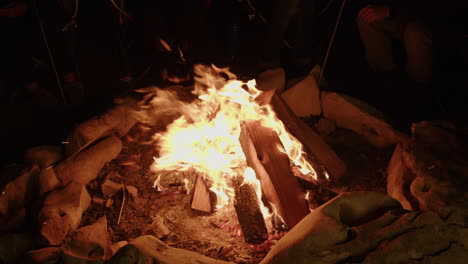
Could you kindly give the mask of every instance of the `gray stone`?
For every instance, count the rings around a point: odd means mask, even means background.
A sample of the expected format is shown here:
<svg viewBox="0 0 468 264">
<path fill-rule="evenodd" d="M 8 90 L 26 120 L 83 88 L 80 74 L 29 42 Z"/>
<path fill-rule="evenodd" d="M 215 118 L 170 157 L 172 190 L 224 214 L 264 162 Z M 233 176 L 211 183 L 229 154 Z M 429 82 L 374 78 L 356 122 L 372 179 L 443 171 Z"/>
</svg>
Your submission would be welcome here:
<svg viewBox="0 0 468 264">
<path fill-rule="evenodd" d="M 424 121 L 413 124 L 412 129 L 413 134 L 410 142 L 397 147 L 388 168 L 387 189 L 388 194 L 401 202 L 406 209 L 429 211 L 434 211 L 444 218 L 448 218 L 449 222 L 468 227 L 468 182 L 468 162 L 462 150 L 462 145 L 454 127 L 450 123 L 439 121 Z"/>
</svg>

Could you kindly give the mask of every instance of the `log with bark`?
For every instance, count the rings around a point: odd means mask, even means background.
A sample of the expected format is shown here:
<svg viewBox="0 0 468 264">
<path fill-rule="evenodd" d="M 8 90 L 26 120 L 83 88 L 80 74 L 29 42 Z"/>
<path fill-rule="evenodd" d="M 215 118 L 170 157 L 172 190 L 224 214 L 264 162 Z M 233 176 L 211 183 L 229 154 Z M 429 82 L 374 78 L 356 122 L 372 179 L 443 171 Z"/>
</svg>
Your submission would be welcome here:
<svg viewBox="0 0 468 264">
<path fill-rule="evenodd" d="M 261 243 L 268 238 L 268 233 L 260 206 L 258 197 L 253 186 L 251 184 L 242 182 L 244 177 L 238 176 L 233 178 L 233 183 L 235 194 L 234 205 L 236 212 L 245 240 L 246 241 L 252 243 Z"/>
</svg>

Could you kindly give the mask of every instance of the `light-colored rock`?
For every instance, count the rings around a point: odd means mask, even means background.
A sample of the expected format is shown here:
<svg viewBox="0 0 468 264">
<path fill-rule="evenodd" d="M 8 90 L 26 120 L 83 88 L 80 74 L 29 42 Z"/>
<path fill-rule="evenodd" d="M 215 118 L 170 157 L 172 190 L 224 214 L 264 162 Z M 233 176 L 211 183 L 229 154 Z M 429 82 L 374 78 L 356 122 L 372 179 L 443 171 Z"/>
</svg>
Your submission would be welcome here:
<svg viewBox="0 0 468 264">
<path fill-rule="evenodd" d="M 116 254 L 116 252 L 117 252 L 123 247 L 127 245 L 129 243 L 126 241 L 118 241 L 120 242 L 115 242 L 117 243 L 112 244 L 110 248 L 111 248 L 112 256 Z"/>
<path fill-rule="evenodd" d="M 392 156 L 387 169 L 387 191 L 388 195 L 399 201 L 405 209 L 410 210 L 417 209 L 417 205 L 412 204 L 410 200 L 412 198 L 407 195 L 410 191 L 409 188 L 412 181 L 414 180 L 415 176 L 411 170 L 405 165 L 404 157 L 403 155 L 405 146 L 401 144 L 398 144 L 395 149 Z"/>
<path fill-rule="evenodd" d="M 44 195 L 43 194 L 53 190 L 62 186 L 61 182 L 59 180 L 55 174 L 53 167 L 42 168 L 39 177 L 39 191 L 40 195 Z"/>
<path fill-rule="evenodd" d="M 63 252 L 68 255 L 76 257 L 81 259 L 92 260 L 105 260 L 109 259 L 112 255 L 111 244 L 111 239 L 110 235 L 107 230 L 107 218 L 104 216 L 99 219 L 95 224 L 83 227 L 77 230 L 72 236 L 70 241 L 62 245 Z"/>
<path fill-rule="evenodd" d="M 30 165 L 37 165 L 41 168 L 46 168 L 58 162 L 63 159 L 63 151 L 61 146 L 49 146 L 45 145 L 43 146 L 39 146 L 27 149 L 25 153 L 24 158 L 26 163 Z"/>
<path fill-rule="evenodd" d="M 126 186 L 126 189 L 127 191 L 135 202 L 136 201 L 138 200 L 138 189 L 136 187 L 132 186 Z"/>
<path fill-rule="evenodd" d="M 342 245 L 351 239 L 350 234 L 354 233 L 350 227 L 364 223 L 368 218 L 381 216 L 382 220 L 377 223 L 374 229 L 388 224 L 393 222 L 397 217 L 391 214 L 388 215 L 384 213 L 401 207 L 397 201 L 389 197 L 379 193 L 371 192 L 356 192 L 354 193 L 345 193 L 338 196 L 318 208 L 308 215 L 283 237 L 270 251 L 262 261 L 261 264 L 272 263 L 335 263 L 339 261 L 333 260 L 329 262 L 322 260 L 322 256 L 327 254 L 327 250 L 337 245 Z M 353 249 L 347 251 L 341 255 L 329 253 L 329 259 L 345 259 Z M 373 241 L 372 245 L 377 244 L 379 241 Z M 370 247 L 371 245 L 364 245 L 364 248 Z"/>
<path fill-rule="evenodd" d="M 57 165 L 54 169 L 57 177 L 63 184 L 66 184 L 72 180 L 85 185 L 96 178 L 99 172 L 106 163 L 114 159 L 120 152 L 122 148 L 122 143 L 120 139 L 114 136 L 111 136 L 100 141 L 94 145 L 76 155 L 71 157 Z"/>
<path fill-rule="evenodd" d="M 303 80 L 293 86 L 282 93 L 281 96 L 287 104 L 296 115 L 300 117 L 318 116 L 321 114 L 322 108 L 320 98 L 320 91 L 314 77 L 308 74 Z"/>
<path fill-rule="evenodd" d="M 163 238 L 170 234 L 170 230 L 167 227 L 164 220 L 161 216 L 157 215 L 156 215 L 151 225 L 147 226 L 143 232 L 143 235 L 152 235 L 159 239 Z"/>
<path fill-rule="evenodd" d="M 54 264 L 59 263 L 60 260 L 62 256 L 62 251 L 60 248 L 56 247 L 46 247 L 48 248 L 43 248 L 41 249 L 28 251 L 27 254 L 29 259 L 32 263 L 49 264 Z"/>
<path fill-rule="evenodd" d="M 77 126 L 67 139 L 68 143 L 65 147 L 65 152 L 68 157 L 91 143 L 115 133 L 120 137 L 125 136 L 128 132 L 137 122 L 135 117 L 136 103 L 135 99 L 127 99 L 123 103 L 112 108 L 102 115 L 84 122 Z"/>
<path fill-rule="evenodd" d="M 89 194 L 84 186 L 78 183 L 72 181 L 63 188 L 50 192 L 45 198 L 42 208 L 39 213 L 40 233 L 48 242 L 52 246 L 60 245 L 66 236 L 70 234 L 76 230 L 81 222 L 82 214 L 88 207 L 91 199 Z"/>
<path fill-rule="evenodd" d="M 34 165 L 30 168 L 24 169 L 19 176 L 15 178 L 11 181 L 1 190 L 0 197 L 0 215 L 6 215 L 11 213 L 15 213 L 16 210 L 23 208 L 39 195 L 36 189 L 39 174 L 40 170 L 38 166 Z"/>
<path fill-rule="evenodd" d="M 25 233 L 17 233 L 15 234 L 8 234 L 0 237 L 0 263 L 10 264 L 15 263 L 20 263 L 20 258 L 22 258 L 25 253 L 30 250 L 34 247 L 34 241 L 30 235 Z"/>
<path fill-rule="evenodd" d="M 109 197 L 122 190 L 122 185 L 113 181 L 107 178 L 101 186 L 101 190 L 104 196 L 105 197 Z"/>
<path fill-rule="evenodd" d="M 399 143 L 405 143 L 409 142 L 409 137 L 393 128 L 389 123 L 385 121 L 385 117 L 378 110 L 367 104 L 357 99 L 339 93 L 322 91 L 321 93 L 322 107 L 324 116 L 329 119 L 334 121 L 338 126 L 352 130 L 361 135 L 372 144 L 378 147 L 385 147 Z"/>
<path fill-rule="evenodd" d="M 258 75 L 256 79 L 257 89 L 258 89 L 262 91 L 275 90 L 279 93 L 283 92 L 286 86 L 286 83 L 285 72 L 283 68 L 276 68 L 274 69 L 270 69 L 263 72 Z"/>
</svg>

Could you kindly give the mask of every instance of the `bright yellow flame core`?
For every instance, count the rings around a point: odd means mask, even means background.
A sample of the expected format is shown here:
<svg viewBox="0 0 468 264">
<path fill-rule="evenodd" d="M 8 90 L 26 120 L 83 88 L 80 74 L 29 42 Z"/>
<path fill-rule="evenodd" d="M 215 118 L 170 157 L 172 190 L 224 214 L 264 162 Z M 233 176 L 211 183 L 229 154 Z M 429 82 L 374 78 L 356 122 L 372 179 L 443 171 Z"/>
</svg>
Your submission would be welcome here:
<svg viewBox="0 0 468 264">
<path fill-rule="evenodd" d="M 151 103 L 154 108 L 165 107 L 156 111 L 172 113 L 178 113 L 182 115 L 167 127 L 167 131 L 154 136 L 158 143 L 160 158 L 156 158 L 152 166 L 153 171 L 168 170 L 184 170 L 193 168 L 202 174 L 211 184 L 210 188 L 218 195 L 218 205 L 222 206 L 231 201 L 234 193 L 230 183 L 230 178 L 244 172 L 246 184 L 256 179 L 254 171 L 248 167 L 239 139 L 242 123 L 253 121 L 260 121 L 263 126 L 271 128 L 277 133 L 282 144 L 279 148 L 288 155 L 292 163 L 300 168 L 301 172 L 315 178 L 316 174 L 304 156 L 301 143 L 287 132 L 283 124 L 278 118 L 270 105 L 262 106 L 256 103 L 255 98 L 262 93 L 255 88 L 256 82 L 252 80 L 245 83 L 234 79 L 236 77 L 226 69 L 197 65 L 194 72 L 201 77 L 196 78 L 194 93 L 200 99 L 190 103 L 184 103 L 177 99 L 176 93 L 157 91 Z M 220 72 L 226 74 L 231 80 L 226 80 L 220 76 Z"/>
</svg>

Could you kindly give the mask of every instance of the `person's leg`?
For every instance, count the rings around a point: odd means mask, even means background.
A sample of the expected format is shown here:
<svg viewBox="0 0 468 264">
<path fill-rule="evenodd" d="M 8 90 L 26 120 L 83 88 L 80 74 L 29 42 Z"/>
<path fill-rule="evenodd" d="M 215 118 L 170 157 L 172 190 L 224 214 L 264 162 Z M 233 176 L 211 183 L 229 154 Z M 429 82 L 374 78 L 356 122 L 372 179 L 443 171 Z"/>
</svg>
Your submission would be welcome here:
<svg viewBox="0 0 468 264">
<path fill-rule="evenodd" d="M 376 72 L 391 72 L 396 70 L 397 66 L 394 59 L 392 48 L 391 37 L 397 35 L 398 27 L 394 21 L 388 20 L 382 20 L 368 23 L 357 17 L 357 24 L 361 40 L 365 50 L 366 59 L 369 66 Z"/>
<path fill-rule="evenodd" d="M 406 69 L 411 79 L 417 83 L 423 84 L 427 84 L 431 82 L 432 76 L 432 34 L 424 27 L 417 23 L 409 23 L 404 26 L 403 35 L 403 39 L 407 55 L 407 64 Z"/>
<path fill-rule="evenodd" d="M 432 58 L 432 34 L 420 24 L 414 23 L 409 23 L 403 27 L 403 42 L 405 47 L 407 59 L 406 71 L 409 78 L 406 89 L 408 94 L 407 99 L 408 108 L 408 113 L 412 118 L 413 121 L 417 121 L 425 119 L 431 118 L 434 113 L 438 111 L 438 107 L 436 103 L 437 99 L 434 95 L 430 85 L 432 80 Z"/>
</svg>

